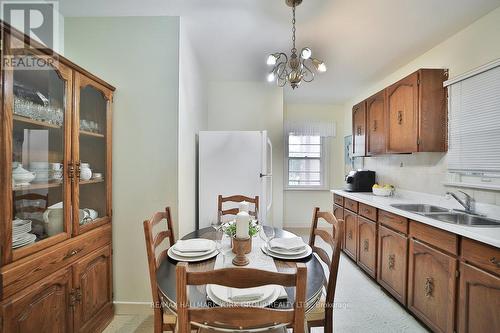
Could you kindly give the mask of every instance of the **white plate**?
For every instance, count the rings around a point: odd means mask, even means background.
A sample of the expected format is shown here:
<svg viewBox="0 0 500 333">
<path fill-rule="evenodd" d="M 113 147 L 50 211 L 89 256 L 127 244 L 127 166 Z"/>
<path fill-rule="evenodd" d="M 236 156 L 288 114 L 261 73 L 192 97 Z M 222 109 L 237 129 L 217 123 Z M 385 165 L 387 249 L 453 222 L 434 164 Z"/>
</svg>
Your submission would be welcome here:
<svg viewBox="0 0 500 333">
<path fill-rule="evenodd" d="M 203 255 L 206 255 L 212 252 L 216 249 L 216 244 L 215 242 L 210 240 L 211 242 L 211 246 L 210 250 L 202 252 L 201 251 L 195 252 L 182 252 L 175 249 L 175 245 L 170 248 L 172 248 L 172 252 L 178 256 L 183 257 L 199 257 Z"/>
<path fill-rule="evenodd" d="M 35 242 L 36 238 L 36 235 L 32 234 L 27 234 L 27 237 L 20 240 L 15 241 L 12 243 L 12 247 L 15 248 L 16 248 L 30 244 Z"/>
<path fill-rule="evenodd" d="M 202 256 L 194 257 L 186 257 L 180 256 L 174 253 L 172 247 L 170 247 L 167 253 L 169 257 L 177 261 L 186 262 L 194 262 L 206 260 L 211 258 L 217 255 L 219 251 L 215 250 L 211 252 Z"/>
<path fill-rule="evenodd" d="M 304 247 L 297 251 L 298 250 L 293 251 L 293 250 L 280 249 L 276 249 L 266 248 L 271 252 L 280 255 L 299 255 L 305 253 L 307 250 L 307 244 L 304 244 Z"/>
<path fill-rule="evenodd" d="M 14 237 L 19 236 L 23 234 L 27 233 L 31 231 L 31 226 L 27 226 L 25 227 L 13 229 L 12 233 Z"/>
<path fill-rule="evenodd" d="M 256 302 L 246 302 L 238 303 L 232 302 L 228 303 L 223 301 L 215 295 L 210 285 L 206 287 L 207 295 L 216 305 L 221 306 L 232 306 L 236 305 L 247 306 L 253 306 L 264 307 L 268 306 L 274 302 L 279 298 L 280 294 L 280 288 L 275 287 L 273 293 L 266 298 L 260 301 Z"/>
<path fill-rule="evenodd" d="M 307 257 L 312 254 L 312 250 L 310 246 L 306 245 L 307 249 L 304 253 L 292 255 L 285 255 L 272 252 L 268 250 L 266 245 L 265 243 L 261 245 L 261 250 L 266 254 L 277 259 L 289 260 L 293 260 L 302 259 Z"/>
<path fill-rule="evenodd" d="M 237 301 L 230 299 L 229 295 L 229 287 L 222 286 L 218 285 L 210 285 L 210 288 L 213 294 L 225 304 L 236 304 L 250 306 L 250 305 L 259 304 L 263 301 L 267 299 L 274 294 L 275 290 L 277 287 L 273 285 L 268 285 L 252 288 L 247 288 L 249 293 L 260 293 L 263 295 L 259 298 L 254 300 L 244 301 Z"/>
<path fill-rule="evenodd" d="M 20 227 L 27 225 L 31 225 L 32 220 L 25 220 L 17 219 L 12 222 L 13 224 L 13 228 Z"/>
</svg>

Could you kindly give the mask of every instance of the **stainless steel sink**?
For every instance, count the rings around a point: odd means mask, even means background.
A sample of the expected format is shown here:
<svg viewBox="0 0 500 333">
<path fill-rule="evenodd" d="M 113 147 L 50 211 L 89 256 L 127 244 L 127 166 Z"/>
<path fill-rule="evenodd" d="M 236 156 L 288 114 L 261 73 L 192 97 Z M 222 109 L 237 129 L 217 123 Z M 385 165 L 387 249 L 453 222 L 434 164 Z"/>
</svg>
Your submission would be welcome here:
<svg viewBox="0 0 500 333">
<path fill-rule="evenodd" d="M 462 213 L 427 213 L 422 215 L 444 222 L 467 226 L 476 227 L 500 227 L 500 220 L 496 220 L 488 218 L 481 216 L 473 215 Z"/>
<path fill-rule="evenodd" d="M 400 209 L 411 212 L 418 213 L 435 213 L 448 212 L 449 210 L 445 208 L 442 207 L 425 204 L 393 204 L 390 206 Z"/>
</svg>

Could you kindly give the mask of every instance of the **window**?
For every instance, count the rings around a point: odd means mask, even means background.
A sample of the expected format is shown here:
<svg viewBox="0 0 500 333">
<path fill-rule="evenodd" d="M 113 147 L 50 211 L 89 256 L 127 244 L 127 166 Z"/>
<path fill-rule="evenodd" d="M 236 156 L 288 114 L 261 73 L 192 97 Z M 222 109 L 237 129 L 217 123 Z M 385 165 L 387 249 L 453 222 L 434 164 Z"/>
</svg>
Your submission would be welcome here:
<svg viewBox="0 0 500 333">
<path fill-rule="evenodd" d="M 288 189 L 328 189 L 328 170 L 327 163 L 328 159 L 327 138 L 319 136 L 297 136 L 290 133 L 286 138 L 286 162 L 285 166 L 286 170 L 286 182 L 285 187 Z"/>
</svg>

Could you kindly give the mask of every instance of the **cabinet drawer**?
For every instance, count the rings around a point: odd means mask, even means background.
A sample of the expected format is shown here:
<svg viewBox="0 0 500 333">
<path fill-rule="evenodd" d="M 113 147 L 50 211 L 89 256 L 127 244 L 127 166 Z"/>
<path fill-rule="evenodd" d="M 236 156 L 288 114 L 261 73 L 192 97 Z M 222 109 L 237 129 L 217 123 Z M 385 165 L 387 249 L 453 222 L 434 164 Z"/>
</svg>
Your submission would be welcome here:
<svg viewBox="0 0 500 333">
<path fill-rule="evenodd" d="M 478 266 L 479 267 L 492 272 L 500 276 L 500 249 L 466 238 L 462 238 L 461 253 L 462 258 L 467 261 Z"/>
<path fill-rule="evenodd" d="M 362 203 L 359 203 L 359 207 L 358 211 L 359 215 L 360 215 L 369 219 L 373 221 L 377 221 L 377 209 L 374 207 L 372 207 Z"/>
<path fill-rule="evenodd" d="M 454 234 L 414 221 L 410 221 L 410 236 L 417 239 L 450 253 L 456 255 L 458 254 L 458 236 Z"/>
<path fill-rule="evenodd" d="M 334 202 L 335 204 L 340 206 L 344 206 L 344 197 L 343 197 L 339 195 L 335 194 L 333 195 L 334 197 Z"/>
<path fill-rule="evenodd" d="M 3 297 L 8 297 L 16 292 L 33 284 L 44 277 L 70 264 L 94 250 L 107 244 L 111 243 L 111 225 L 106 226 L 92 230 L 82 235 L 69 240 L 61 244 L 15 262 L 7 266 L 3 267 L 1 271 L 3 287 Z"/>
<path fill-rule="evenodd" d="M 401 216 L 397 215 L 381 210 L 379 210 L 378 217 L 378 221 L 383 224 L 393 229 L 406 234 L 408 233 L 408 220 L 405 218 Z"/>
<path fill-rule="evenodd" d="M 355 201 L 351 199 L 347 198 L 345 198 L 344 201 L 344 207 L 356 213 L 358 212 L 358 202 Z"/>
</svg>

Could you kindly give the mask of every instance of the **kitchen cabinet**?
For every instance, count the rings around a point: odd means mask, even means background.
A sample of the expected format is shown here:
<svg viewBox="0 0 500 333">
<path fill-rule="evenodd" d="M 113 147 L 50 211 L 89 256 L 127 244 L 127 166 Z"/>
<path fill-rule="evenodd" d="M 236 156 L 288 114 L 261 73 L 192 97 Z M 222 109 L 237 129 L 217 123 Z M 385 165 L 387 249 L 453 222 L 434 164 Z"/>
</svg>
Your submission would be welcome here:
<svg viewBox="0 0 500 333">
<path fill-rule="evenodd" d="M 386 135 L 385 126 L 386 119 L 385 114 L 385 92 L 384 90 L 367 99 L 366 104 L 367 126 L 367 155 L 385 154 L 385 139 Z"/>
<path fill-rule="evenodd" d="M 383 226 L 379 226 L 378 233 L 378 268 L 377 281 L 402 304 L 406 304 L 407 278 L 408 239 L 407 237 L 388 228 Z"/>
<path fill-rule="evenodd" d="M 344 245 L 344 249 L 345 253 L 355 261 L 357 260 L 357 229 L 358 231 L 357 222 L 357 215 L 350 211 L 344 209 L 344 228 L 345 232 Z"/>
<path fill-rule="evenodd" d="M 26 57 L 41 60 L 37 64 L 46 64 L 44 70 L 6 66 L 0 71 L 2 92 L 0 119 L 0 221 L 0 302 L 2 306 L 4 332 L 18 331 L 73 332 L 76 322 L 85 331 L 101 331 L 113 315 L 111 273 L 104 268 L 104 256 L 96 265 L 75 264 L 94 251 L 106 251 L 109 269 L 111 260 L 111 210 L 112 194 L 111 171 L 111 130 L 112 126 L 111 109 L 114 87 L 75 64 L 2 22 L 2 61 L 7 57 Z M 74 279 L 74 269 L 82 273 L 78 279 Z M 76 308 L 83 309 L 79 318 Z M 82 305 L 74 300 L 85 299 Z M 107 301 L 104 307 L 103 296 Z"/>
<path fill-rule="evenodd" d="M 334 205 L 333 208 L 333 214 L 337 219 L 338 220 L 343 220 L 344 216 L 343 207 L 336 205 Z"/>
<path fill-rule="evenodd" d="M 376 250 L 377 246 L 376 231 L 377 230 L 376 223 L 360 216 L 358 216 L 357 251 L 357 261 L 358 265 L 362 268 L 371 276 L 375 279 L 376 273 Z"/>
<path fill-rule="evenodd" d="M 458 310 L 458 333 L 464 333 L 487 332 L 500 332 L 500 279 L 499 277 L 467 264 L 461 262 L 460 267 L 460 280 Z"/>
<path fill-rule="evenodd" d="M 16 294 L 3 303 L 2 307 L 3 325 L 3 332 L 50 332 L 59 333 L 72 332 L 73 318 L 72 305 L 73 307 L 73 298 L 71 280 L 71 269 L 63 269 L 36 284 L 32 285 Z"/>
<path fill-rule="evenodd" d="M 75 312 L 75 332 L 94 332 L 99 331 L 99 327 L 103 322 L 101 317 L 112 316 L 112 278 L 111 249 L 109 245 L 92 253 L 75 263 L 73 280 L 76 300 L 74 308 Z"/>
<path fill-rule="evenodd" d="M 353 106 L 352 112 L 353 134 L 353 156 L 357 156 L 357 157 L 366 155 L 366 105 L 365 101 Z"/>
<path fill-rule="evenodd" d="M 442 152 L 447 150 L 446 144 L 447 128 L 447 107 L 446 90 L 443 86 L 443 82 L 447 79 L 448 73 L 445 69 L 420 69 L 390 86 L 386 90 L 387 152 L 392 153 L 435 152 Z"/>
<path fill-rule="evenodd" d="M 435 332 L 453 332 L 454 328 L 455 314 L 455 299 L 457 264 L 456 259 L 415 239 L 411 239 L 409 247 L 408 297 L 408 308 Z"/>
<path fill-rule="evenodd" d="M 446 90 L 443 86 L 443 82 L 448 79 L 448 71 L 444 69 L 420 69 L 354 106 L 352 111 L 353 133 L 353 150 L 354 156 L 369 156 L 387 153 L 441 152 L 447 151 L 447 105 Z"/>
</svg>

